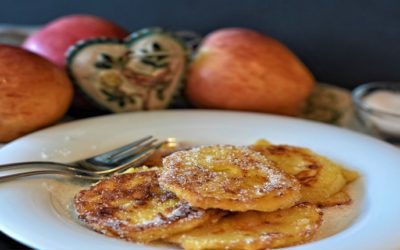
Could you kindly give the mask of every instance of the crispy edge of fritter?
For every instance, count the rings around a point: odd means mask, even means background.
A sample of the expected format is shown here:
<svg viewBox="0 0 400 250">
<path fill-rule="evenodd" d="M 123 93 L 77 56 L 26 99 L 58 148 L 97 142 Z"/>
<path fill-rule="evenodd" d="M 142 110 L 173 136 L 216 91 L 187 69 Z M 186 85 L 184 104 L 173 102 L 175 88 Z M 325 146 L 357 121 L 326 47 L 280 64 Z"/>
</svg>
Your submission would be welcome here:
<svg viewBox="0 0 400 250">
<path fill-rule="evenodd" d="M 323 212 L 316 205 L 309 203 L 303 203 L 287 209 L 270 212 L 265 212 L 253 211 L 233 213 L 229 214 L 213 225 L 209 231 L 208 229 L 209 225 L 205 225 L 194 229 L 190 231 L 175 235 L 166 239 L 166 241 L 182 247 L 186 250 L 219 249 L 238 249 L 251 250 L 266 249 L 291 246 L 303 244 L 311 241 L 322 223 L 323 219 Z M 264 224 L 265 216 L 275 216 L 284 218 L 285 217 L 284 213 L 301 208 L 313 209 L 316 213 L 312 216 L 318 216 L 317 221 L 311 225 L 313 226 L 296 234 L 291 233 L 273 232 L 263 233 L 256 239 L 250 239 L 242 241 L 235 239 L 229 244 L 217 242 L 211 246 L 211 239 L 206 242 L 196 242 L 193 238 L 190 241 L 190 237 L 196 237 L 192 235 L 205 230 L 211 235 L 215 234 L 223 233 L 225 229 L 223 225 L 225 223 L 237 224 L 234 220 L 243 220 L 243 215 L 246 220 L 249 213 L 254 213 L 255 215 L 250 218 L 255 221 L 252 221 L 247 220 L 244 227 L 244 231 L 248 229 L 246 227 L 252 227 L 252 224 Z M 294 240 L 295 237 L 299 237 L 299 240 Z M 249 231 L 249 236 L 252 234 Z"/>
<path fill-rule="evenodd" d="M 224 212 L 217 210 L 204 210 L 191 207 L 186 201 L 178 201 L 177 205 L 171 209 L 177 213 L 169 218 L 161 215 L 153 222 L 143 225 L 129 224 L 129 222 L 117 217 L 114 217 L 115 213 L 119 212 L 117 207 L 113 207 L 109 204 L 113 199 L 124 198 L 119 196 L 121 192 L 117 192 L 115 187 L 108 193 L 101 187 L 116 183 L 119 188 L 123 195 L 133 195 L 138 197 L 138 205 L 144 199 L 152 199 L 151 188 L 158 188 L 157 183 L 158 173 L 152 170 L 145 170 L 147 171 L 116 175 L 101 181 L 93 185 L 87 189 L 81 190 L 75 197 L 74 201 L 76 212 L 80 220 L 87 226 L 100 233 L 110 236 L 120 238 L 131 241 L 144 242 L 148 242 L 164 238 L 177 233 L 189 230 L 208 222 L 214 222 L 223 216 Z M 128 181 L 136 176 L 147 178 L 148 184 L 139 188 L 141 190 L 128 190 L 125 194 L 123 189 L 124 183 L 121 179 Z M 86 200 L 86 195 L 90 195 L 91 191 L 101 195 L 106 196 L 106 201 L 102 200 L 102 206 L 96 206 L 96 204 Z M 176 199 L 175 195 L 167 191 L 163 193 L 165 200 L 172 199 Z"/>
<path fill-rule="evenodd" d="M 326 199 L 320 201 L 316 204 L 320 207 L 329 207 L 343 205 L 348 205 L 352 203 L 352 199 L 347 192 L 342 190 L 335 194 L 334 194 Z"/>
<path fill-rule="evenodd" d="M 356 177 L 354 171 L 348 171 L 348 177 L 345 177 L 346 169 L 323 156 L 318 154 L 307 148 L 288 145 L 274 145 L 264 140 L 260 140 L 248 147 L 251 149 L 261 153 L 266 157 L 270 158 L 272 154 L 275 158 L 279 155 L 283 155 L 295 154 L 302 157 L 306 161 L 310 162 L 309 170 L 304 170 L 294 175 L 300 182 L 302 195 L 301 202 L 307 202 L 318 203 L 330 198 L 330 197 L 339 192 L 345 187 L 348 182 L 348 178 L 352 178 L 353 181 Z M 327 189 L 321 189 L 320 185 L 322 181 L 327 183 L 323 184 Z M 327 175 L 331 177 L 330 179 L 322 179 Z M 279 163 L 271 159 L 270 160 L 275 162 L 279 169 Z M 330 172 L 338 172 L 335 174 L 330 176 Z M 281 169 L 285 171 L 282 167 Z"/>
<path fill-rule="evenodd" d="M 166 184 L 165 187 L 175 193 L 179 197 L 186 200 L 192 205 L 200 208 L 207 209 L 212 209 L 212 208 L 225 210 L 233 212 L 235 211 L 242 212 L 252 210 L 268 212 L 274 211 L 280 209 L 288 208 L 296 204 L 300 200 L 301 196 L 297 189 L 289 187 L 282 191 L 279 189 L 274 190 L 260 198 L 246 199 L 220 199 L 213 197 L 201 197 L 198 193 L 185 190 L 186 191 L 182 191 L 181 187 L 175 187 L 175 186 Z"/>
</svg>

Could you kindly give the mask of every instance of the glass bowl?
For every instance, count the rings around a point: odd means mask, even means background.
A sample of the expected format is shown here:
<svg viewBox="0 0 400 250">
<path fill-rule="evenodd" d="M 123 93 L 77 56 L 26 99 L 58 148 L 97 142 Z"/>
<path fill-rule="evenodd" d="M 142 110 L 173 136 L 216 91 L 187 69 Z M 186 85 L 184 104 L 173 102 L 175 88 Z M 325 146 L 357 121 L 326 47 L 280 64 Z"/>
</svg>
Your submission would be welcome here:
<svg viewBox="0 0 400 250">
<path fill-rule="evenodd" d="M 352 93 L 352 97 L 356 112 L 357 117 L 368 133 L 390 142 L 397 144 L 400 144 L 400 82 L 372 82 L 363 84 L 355 88 Z"/>
</svg>

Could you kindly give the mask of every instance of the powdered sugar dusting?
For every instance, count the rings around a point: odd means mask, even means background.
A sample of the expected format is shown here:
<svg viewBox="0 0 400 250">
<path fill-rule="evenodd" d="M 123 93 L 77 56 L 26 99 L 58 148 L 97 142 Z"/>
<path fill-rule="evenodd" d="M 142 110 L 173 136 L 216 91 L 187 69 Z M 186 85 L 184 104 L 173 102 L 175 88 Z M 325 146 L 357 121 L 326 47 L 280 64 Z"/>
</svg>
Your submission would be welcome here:
<svg viewBox="0 0 400 250">
<path fill-rule="evenodd" d="M 283 194 L 280 190 L 291 188 L 298 191 L 300 187 L 295 179 L 288 176 L 278 169 L 274 167 L 273 163 L 266 158 L 261 153 L 250 150 L 245 147 L 239 147 L 228 145 L 218 145 L 214 146 L 202 146 L 194 148 L 188 151 L 179 151 L 163 159 L 164 168 L 160 179 L 161 183 L 173 183 L 186 189 L 200 193 L 205 196 L 209 195 L 214 196 L 216 192 L 223 193 L 225 197 L 235 197 L 241 200 L 245 200 L 249 197 L 261 197 L 270 192 L 276 191 L 278 196 Z"/>
</svg>

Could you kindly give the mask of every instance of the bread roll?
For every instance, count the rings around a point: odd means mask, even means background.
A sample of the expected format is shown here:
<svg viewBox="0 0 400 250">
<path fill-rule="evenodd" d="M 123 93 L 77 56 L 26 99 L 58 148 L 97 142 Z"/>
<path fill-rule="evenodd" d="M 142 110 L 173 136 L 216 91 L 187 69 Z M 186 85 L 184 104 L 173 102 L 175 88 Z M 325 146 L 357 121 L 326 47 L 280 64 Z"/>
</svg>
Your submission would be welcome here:
<svg viewBox="0 0 400 250">
<path fill-rule="evenodd" d="M 314 85 L 314 79 L 311 73 L 297 57 L 283 44 L 272 38 L 248 29 L 238 28 L 230 28 L 215 31 L 208 35 L 203 42 L 188 72 L 186 93 L 189 100 L 197 107 L 206 108 L 242 110 L 293 115 L 297 114 L 303 102 L 310 94 Z"/>
<path fill-rule="evenodd" d="M 73 94 L 73 88 L 65 72 L 45 59 L 39 56 L 19 48 L 5 45 L 0 45 L 0 142 L 6 142 L 33 131 L 54 123 L 64 115 L 68 108 L 71 102 Z"/>
</svg>

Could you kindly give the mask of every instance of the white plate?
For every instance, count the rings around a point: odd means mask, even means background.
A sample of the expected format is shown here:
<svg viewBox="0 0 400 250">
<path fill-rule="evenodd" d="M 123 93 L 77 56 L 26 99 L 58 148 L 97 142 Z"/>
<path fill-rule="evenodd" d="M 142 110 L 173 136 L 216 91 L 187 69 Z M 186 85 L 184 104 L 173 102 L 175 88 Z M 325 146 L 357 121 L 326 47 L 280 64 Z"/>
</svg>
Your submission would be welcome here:
<svg viewBox="0 0 400 250">
<path fill-rule="evenodd" d="M 162 111 L 158 112 L 119 114 L 83 120 L 60 125 L 27 136 L 9 144 L 0 150 L 0 163 L 28 160 L 55 160 L 67 162 L 104 151 L 142 136 L 151 134 L 159 138 L 174 137 L 181 141 L 187 141 L 199 144 L 249 144 L 260 138 L 266 138 L 275 143 L 284 143 L 308 147 L 342 164 L 359 171 L 363 177 L 359 180 L 359 196 L 356 200 L 360 206 L 355 217 L 350 220 L 345 229 L 334 235 L 318 241 L 295 247 L 295 249 L 395 249 L 400 247 L 400 238 L 398 233 L 400 229 L 400 200 L 398 196 L 400 189 L 400 151 L 385 143 L 369 137 L 346 130 L 313 122 L 282 117 L 248 113 L 207 111 Z M 69 207 L 72 195 L 80 184 L 66 180 L 44 176 L 0 184 L 0 230 L 17 240 L 34 248 L 41 249 L 152 249 L 157 247 L 145 246 L 110 238 L 94 232 L 80 225 L 71 215 Z"/>
</svg>

